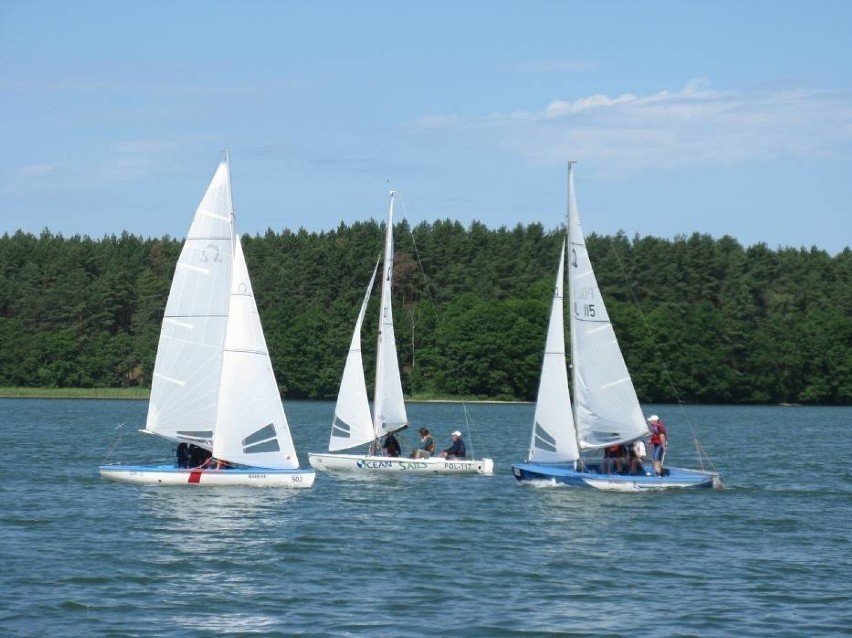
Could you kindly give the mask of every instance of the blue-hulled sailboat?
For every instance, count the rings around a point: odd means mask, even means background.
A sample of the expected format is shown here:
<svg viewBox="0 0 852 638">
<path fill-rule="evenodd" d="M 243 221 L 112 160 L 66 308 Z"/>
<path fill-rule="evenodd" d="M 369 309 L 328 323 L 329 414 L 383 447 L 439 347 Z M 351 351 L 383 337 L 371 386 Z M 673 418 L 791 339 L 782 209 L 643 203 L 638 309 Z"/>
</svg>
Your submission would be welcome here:
<svg viewBox="0 0 852 638">
<path fill-rule="evenodd" d="M 573 393 L 574 402 L 572 407 L 566 363 L 563 310 L 563 293 L 566 243 L 561 249 L 539 389 L 527 461 L 512 465 L 513 475 L 521 482 L 535 481 L 617 491 L 640 491 L 670 488 L 722 487 L 718 472 L 666 467 L 657 476 L 650 462 L 633 467 L 634 471 L 622 474 L 603 464 L 600 459 L 588 460 L 584 457 L 615 445 L 627 445 L 650 434 L 595 277 L 586 247 L 576 203 L 571 162 L 568 169 L 568 279 Z"/>
</svg>

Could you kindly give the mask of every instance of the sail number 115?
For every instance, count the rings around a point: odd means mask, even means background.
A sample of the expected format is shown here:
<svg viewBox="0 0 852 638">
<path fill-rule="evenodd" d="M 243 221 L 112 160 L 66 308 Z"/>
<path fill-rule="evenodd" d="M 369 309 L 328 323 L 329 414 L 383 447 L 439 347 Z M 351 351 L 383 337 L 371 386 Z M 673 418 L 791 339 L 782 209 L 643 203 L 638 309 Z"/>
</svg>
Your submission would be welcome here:
<svg viewBox="0 0 852 638">
<path fill-rule="evenodd" d="M 596 296 L 594 287 L 578 287 L 574 293 L 574 310 L 575 316 L 589 318 L 596 318 L 596 304 L 593 302 Z"/>
<path fill-rule="evenodd" d="M 593 318 L 596 316 L 595 305 L 587 303 L 585 304 L 575 304 L 575 315 L 583 317 Z"/>
</svg>

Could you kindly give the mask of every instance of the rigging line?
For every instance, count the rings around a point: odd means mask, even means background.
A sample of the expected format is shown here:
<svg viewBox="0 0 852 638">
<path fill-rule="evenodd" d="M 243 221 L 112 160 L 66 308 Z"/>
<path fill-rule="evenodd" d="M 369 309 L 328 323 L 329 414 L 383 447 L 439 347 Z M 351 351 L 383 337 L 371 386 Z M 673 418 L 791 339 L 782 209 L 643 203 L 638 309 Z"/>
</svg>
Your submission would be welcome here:
<svg viewBox="0 0 852 638">
<path fill-rule="evenodd" d="M 413 230 L 413 228 L 409 223 L 409 232 L 418 266 L 422 277 L 425 284 L 426 296 L 435 318 L 439 340 L 444 349 L 448 350 L 448 343 L 443 328 L 442 320 L 434 300 L 431 294 L 431 284 L 423 266 L 419 250 Z M 473 438 L 472 421 L 470 414 L 467 408 L 467 402 L 461 399 L 465 421 L 465 426 L 468 438 L 466 444 L 467 448 L 469 443 L 469 457 L 476 458 Z M 403 198 L 398 193 L 398 200 L 403 210 L 403 214 L 406 219 L 408 218 L 406 206 Z M 486 455 L 490 456 L 487 446 L 484 446 L 486 450 Z"/>
<path fill-rule="evenodd" d="M 115 448 L 123 437 L 124 433 L 122 430 L 119 434 L 111 447 L 107 452 L 102 461 L 102 464 L 106 464 L 107 461 L 110 457 Z M 121 429 L 124 425 L 124 421 L 114 428 L 114 431 Z"/>
<path fill-rule="evenodd" d="M 665 379 L 676 400 L 681 413 L 689 427 L 698 450 L 699 461 L 702 461 L 702 451 L 706 459 L 710 463 L 709 457 L 698 441 L 694 426 L 685 407 L 671 373 L 667 366 L 660 350 L 659 345 L 649 324 L 646 316 L 640 304 L 635 290 L 631 280 L 627 275 L 623 262 L 616 248 L 615 242 L 612 242 L 610 250 L 616 261 L 623 279 L 627 286 L 633 303 L 639 313 L 643 327 L 653 346 L 656 359 L 660 365 Z"/>
</svg>

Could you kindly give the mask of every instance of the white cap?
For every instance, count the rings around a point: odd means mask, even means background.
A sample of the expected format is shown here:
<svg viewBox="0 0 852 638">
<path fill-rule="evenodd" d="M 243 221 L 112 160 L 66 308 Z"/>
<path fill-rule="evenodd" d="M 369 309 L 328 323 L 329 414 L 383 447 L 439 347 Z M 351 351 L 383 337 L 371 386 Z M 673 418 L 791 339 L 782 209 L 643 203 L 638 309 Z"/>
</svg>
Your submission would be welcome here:
<svg viewBox="0 0 852 638">
<path fill-rule="evenodd" d="M 451 436 L 462 436 L 462 433 L 459 431 L 455 431 L 451 433 Z"/>
<path fill-rule="evenodd" d="M 654 422 L 659 420 L 659 417 L 656 415 L 652 415 L 646 420 L 649 422 Z"/>
</svg>

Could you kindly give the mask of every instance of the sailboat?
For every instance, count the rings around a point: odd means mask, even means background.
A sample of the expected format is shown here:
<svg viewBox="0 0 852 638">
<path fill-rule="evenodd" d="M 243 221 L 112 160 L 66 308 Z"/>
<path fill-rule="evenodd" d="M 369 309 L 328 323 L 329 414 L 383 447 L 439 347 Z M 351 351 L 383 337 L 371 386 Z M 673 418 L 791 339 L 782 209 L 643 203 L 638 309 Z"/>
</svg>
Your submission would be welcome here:
<svg viewBox="0 0 852 638">
<path fill-rule="evenodd" d="M 379 454 L 381 438 L 407 427 L 408 421 L 403 394 L 395 340 L 391 296 L 394 257 L 393 222 L 394 192 L 390 191 L 384 245 L 384 260 L 381 278 L 381 296 L 376 361 L 376 373 L 372 416 L 371 414 L 362 358 L 360 333 L 378 269 L 378 261 L 366 291 L 355 326 L 341 381 L 331 429 L 328 453 L 308 453 L 309 463 L 318 470 L 370 472 L 391 472 L 455 474 L 461 473 L 493 474 L 493 459 L 447 458 L 440 457 L 420 458 L 391 457 Z M 370 448 L 364 453 L 339 453 L 343 451 L 366 445 Z"/>
<path fill-rule="evenodd" d="M 650 463 L 640 465 L 633 474 L 616 473 L 598 461 L 588 461 L 582 456 L 615 445 L 624 445 L 650 435 L 628 370 L 603 301 L 586 247 L 574 193 L 573 163 L 568 164 L 568 236 L 562 247 L 557 273 L 527 462 L 512 465 L 514 476 L 520 481 L 539 481 L 617 491 L 642 491 L 668 488 L 721 487 L 721 480 L 717 472 L 667 467 L 656 476 Z M 564 334 L 563 291 L 566 244 L 569 252 L 568 268 L 572 379 L 574 402 L 572 407 L 566 363 L 566 351 Z"/>
<path fill-rule="evenodd" d="M 109 480 L 135 484 L 229 486 L 239 485 L 304 488 L 314 485 L 315 471 L 300 468 L 268 352 L 239 236 L 235 230 L 228 156 L 221 161 L 196 212 L 177 263 L 160 334 L 146 423 L 142 432 L 158 436 L 177 445 L 177 457 L 174 463 L 158 465 L 107 464 L 99 467 L 100 475 Z"/>
</svg>

